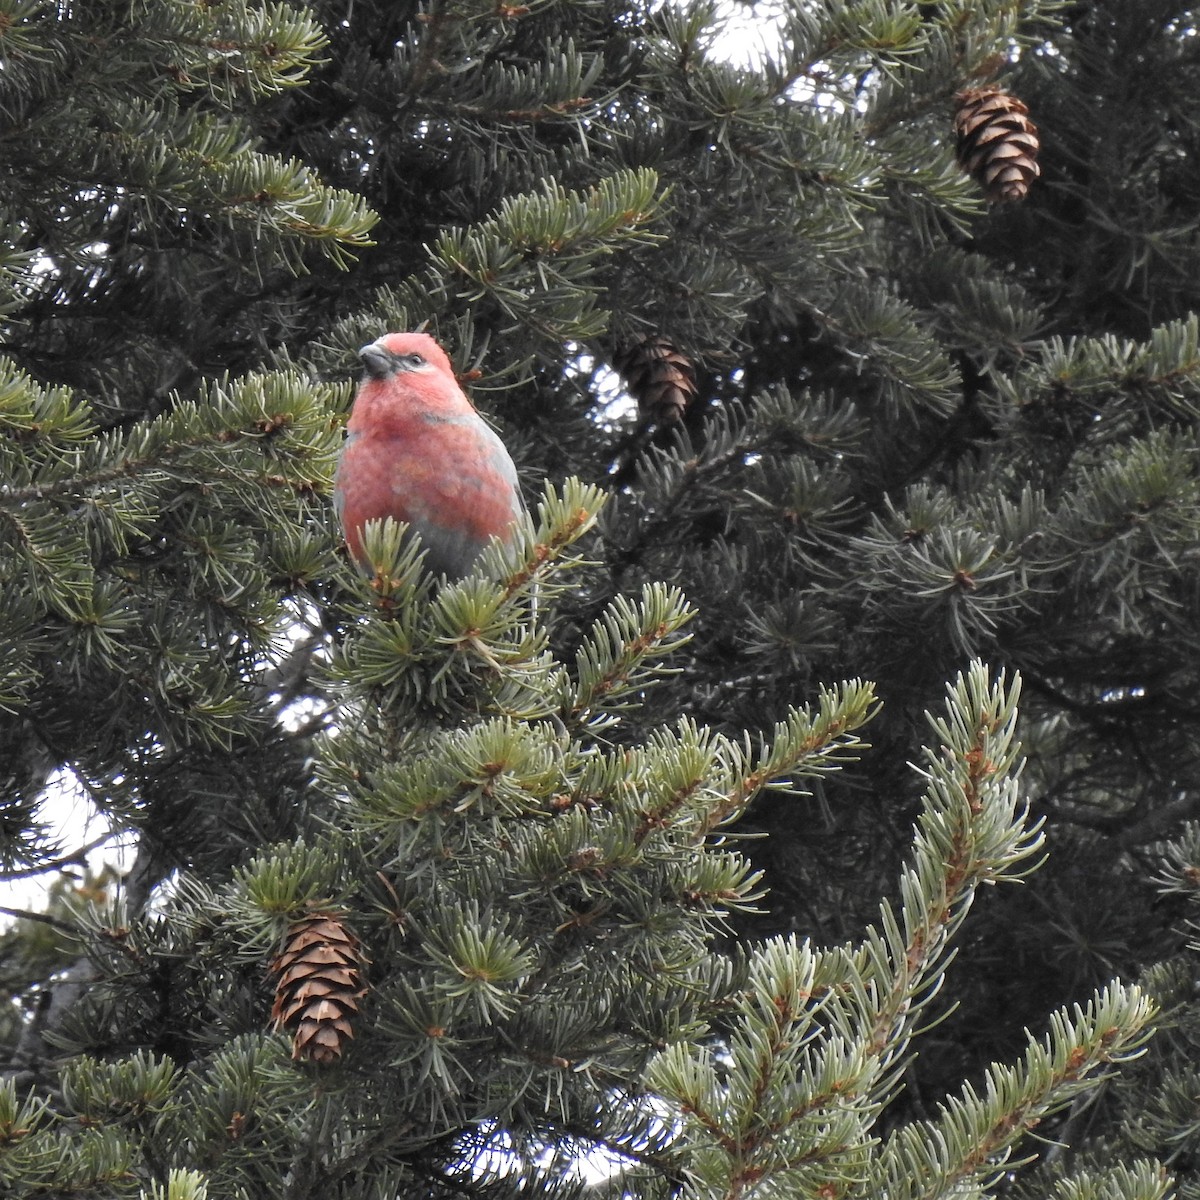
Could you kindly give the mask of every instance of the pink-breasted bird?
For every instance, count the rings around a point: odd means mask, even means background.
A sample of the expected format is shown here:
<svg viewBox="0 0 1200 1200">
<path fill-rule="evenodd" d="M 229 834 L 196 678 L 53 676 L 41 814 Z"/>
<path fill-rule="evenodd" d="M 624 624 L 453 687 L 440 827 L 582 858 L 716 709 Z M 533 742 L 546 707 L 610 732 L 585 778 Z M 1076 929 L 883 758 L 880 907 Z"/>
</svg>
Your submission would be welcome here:
<svg viewBox="0 0 1200 1200">
<path fill-rule="evenodd" d="M 421 535 L 427 570 L 456 580 L 468 574 L 493 535 L 507 542 L 523 509 L 516 470 L 505 446 L 472 405 L 456 381 L 448 356 L 433 338 L 423 333 L 390 333 L 359 350 L 366 370 L 353 404 L 335 478 L 334 503 L 351 555 L 367 571 L 361 539 L 364 522 L 391 517 Z"/>
</svg>

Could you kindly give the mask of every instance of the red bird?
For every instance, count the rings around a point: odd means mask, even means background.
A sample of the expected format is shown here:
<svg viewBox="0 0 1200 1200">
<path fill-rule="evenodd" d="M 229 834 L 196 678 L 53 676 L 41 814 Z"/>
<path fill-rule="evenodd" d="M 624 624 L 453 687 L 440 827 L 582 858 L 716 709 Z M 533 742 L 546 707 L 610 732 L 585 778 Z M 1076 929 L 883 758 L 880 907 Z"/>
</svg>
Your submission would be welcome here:
<svg viewBox="0 0 1200 1200">
<path fill-rule="evenodd" d="M 468 574 L 493 534 L 507 542 L 523 509 L 515 466 L 502 441 L 477 412 L 458 385 L 447 355 L 433 338 L 423 333 L 391 333 L 359 350 L 367 371 L 354 400 L 335 480 L 334 503 L 351 555 L 369 572 L 361 541 L 364 522 L 391 517 L 421 535 L 427 570 L 456 580 Z"/>
</svg>

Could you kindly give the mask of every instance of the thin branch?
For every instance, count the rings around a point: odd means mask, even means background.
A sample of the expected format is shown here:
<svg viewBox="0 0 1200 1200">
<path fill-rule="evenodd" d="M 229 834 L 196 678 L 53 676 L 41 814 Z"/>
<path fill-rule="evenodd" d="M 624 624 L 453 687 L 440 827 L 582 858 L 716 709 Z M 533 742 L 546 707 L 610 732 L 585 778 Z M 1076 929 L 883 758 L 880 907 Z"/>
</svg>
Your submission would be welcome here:
<svg viewBox="0 0 1200 1200">
<path fill-rule="evenodd" d="M 0 872 L 0 879 L 5 881 L 38 876 L 61 868 L 68 865 L 86 865 L 86 857 L 114 836 L 115 832 L 110 830 L 69 853 L 36 866 L 10 871 Z"/>
<path fill-rule="evenodd" d="M 419 95 L 431 74 L 435 72 L 444 73 L 438 58 L 444 45 L 450 23 L 457 19 L 446 12 L 444 4 L 434 2 L 423 16 L 423 21 L 426 27 L 425 36 L 421 39 L 409 81 L 409 96 Z"/>
<path fill-rule="evenodd" d="M 20 919 L 38 922 L 49 925 L 59 931 L 71 936 L 76 936 L 79 932 L 76 927 L 60 919 L 43 913 L 0 905 L 0 913 Z"/>
</svg>

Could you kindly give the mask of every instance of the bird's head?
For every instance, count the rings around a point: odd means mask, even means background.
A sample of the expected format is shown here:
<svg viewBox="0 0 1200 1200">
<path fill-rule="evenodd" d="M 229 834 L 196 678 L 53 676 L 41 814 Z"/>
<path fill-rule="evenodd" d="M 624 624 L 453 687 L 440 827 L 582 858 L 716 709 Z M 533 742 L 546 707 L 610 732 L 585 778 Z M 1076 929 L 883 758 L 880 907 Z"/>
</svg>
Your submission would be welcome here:
<svg viewBox="0 0 1200 1200">
<path fill-rule="evenodd" d="M 453 379 L 453 370 L 450 361 L 441 347 L 429 334 L 410 332 L 388 334 L 361 348 L 359 352 L 369 378 L 387 380 L 405 373 L 421 374 L 439 371 Z"/>
</svg>

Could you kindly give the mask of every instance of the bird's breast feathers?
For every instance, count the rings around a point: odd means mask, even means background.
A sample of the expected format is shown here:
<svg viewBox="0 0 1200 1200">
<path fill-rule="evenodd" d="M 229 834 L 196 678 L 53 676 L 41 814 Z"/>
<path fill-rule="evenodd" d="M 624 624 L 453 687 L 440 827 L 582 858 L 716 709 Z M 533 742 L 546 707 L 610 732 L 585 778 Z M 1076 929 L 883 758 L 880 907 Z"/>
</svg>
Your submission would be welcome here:
<svg viewBox="0 0 1200 1200">
<path fill-rule="evenodd" d="M 501 441 L 481 420 L 474 429 L 448 421 L 440 424 L 437 437 L 349 435 L 343 449 L 339 481 L 352 478 L 354 495 L 343 498 L 342 504 L 364 514 L 363 519 L 390 515 L 414 525 L 465 526 L 482 537 L 505 530 L 522 510 L 517 477 Z"/>
</svg>

